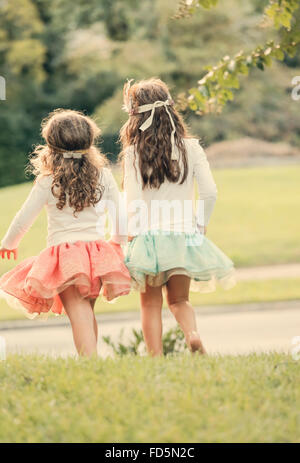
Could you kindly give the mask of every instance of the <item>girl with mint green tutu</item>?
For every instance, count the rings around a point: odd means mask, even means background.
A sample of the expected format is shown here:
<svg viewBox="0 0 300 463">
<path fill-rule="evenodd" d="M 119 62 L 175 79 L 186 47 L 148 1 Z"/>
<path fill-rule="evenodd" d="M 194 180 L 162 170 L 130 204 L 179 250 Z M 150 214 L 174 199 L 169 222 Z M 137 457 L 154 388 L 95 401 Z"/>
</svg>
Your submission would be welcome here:
<svg viewBox="0 0 300 463">
<path fill-rule="evenodd" d="M 168 305 L 184 333 L 187 344 L 192 352 L 205 353 L 197 328 L 194 310 L 189 301 L 189 290 L 207 292 L 215 290 L 217 281 L 227 290 L 235 284 L 233 262 L 213 243 L 205 235 L 207 226 L 215 204 L 217 191 L 206 156 L 197 139 L 191 137 L 180 115 L 175 108 L 167 86 L 161 80 L 152 78 L 132 85 L 130 81 L 124 86 L 124 108 L 129 112 L 129 118 L 121 130 L 122 153 L 124 173 L 124 188 L 127 198 L 129 244 L 125 262 L 130 272 L 134 288 L 141 292 L 142 327 L 148 351 L 153 356 L 162 355 L 162 321 L 163 287 L 165 287 Z M 200 199 L 195 205 L 194 196 L 194 188 L 195 180 L 198 185 Z"/>
</svg>

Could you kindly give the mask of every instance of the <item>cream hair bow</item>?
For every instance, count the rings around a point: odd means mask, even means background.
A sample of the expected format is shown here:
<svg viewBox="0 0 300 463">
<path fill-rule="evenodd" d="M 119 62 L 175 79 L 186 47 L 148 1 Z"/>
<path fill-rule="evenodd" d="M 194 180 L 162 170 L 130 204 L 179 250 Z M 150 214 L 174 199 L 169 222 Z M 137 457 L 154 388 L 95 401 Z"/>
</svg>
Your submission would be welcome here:
<svg viewBox="0 0 300 463">
<path fill-rule="evenodd" d="M 84 153 L 80 152 L 74 152 L 68 151 L 63 153 L 63 157 L 66 159 L 81 159 Z"/>
<path fill-rule="evenodd" d="M 172 116 L 170 110 L 169 112 L 168 106 L 172 106 L 172 102 L 168 99 L 165 101 L 161 101 L 157 100 L 152 104 L 148 104 L 140 106 L 136 109 L 138 113 L 143 113 L 148 111 L 152 111 L 149 117 L 139 128 L 142 132 L 146 130 L 152 125 L 155 111 L 159 107 L 164 107 L 169 117 L 171 124 L 172 128 L 171 137 L 172 150 L 171 159 L 178 161 L 179 157 L 178 154 L 178 150 L 175 144 L 175 139 L 176 127 Z"/>
<path fill-rule="evenodd" d="M 164 107 L 169 117 L 172 126 L 171 139 L 172 148 L 171 159 L 178 161 L 179 159 L 179 152 L 177 146 L 176 148 L 175 139 L 176 127 L 171 113 L 168 108 L 169 105 L 170 107 L 173 103 L 170 97 L 167 100 L 163 101 L 158 100 L 153 103 L 140 106 L 136 109 L 138 113 L 143 113 L 148 111 L 152 111 L 149 117 L 139 128 L 141 131 L 145 131 L 152 125 L 155 111 L 156 107 Z M 124 91 L 125 95 L 125 100 L 126 102 L 122 109 L 131 114 L 132 110 L 132 101 L 129 95 L 130 91 L 131 83 L 133 79 L 127 81 Z"/>
<path fill-rule="evenodd" d="M 89 152 L 89 149 L 82 149 L 76 150 L 64 151 L 64 149 L 53 145 L 48 142 L 48 145 L 51 149 L 56 151 L 62 154 L 63 158 L 68 159 L 80 159 L 86 154 Z"/>
</svg>

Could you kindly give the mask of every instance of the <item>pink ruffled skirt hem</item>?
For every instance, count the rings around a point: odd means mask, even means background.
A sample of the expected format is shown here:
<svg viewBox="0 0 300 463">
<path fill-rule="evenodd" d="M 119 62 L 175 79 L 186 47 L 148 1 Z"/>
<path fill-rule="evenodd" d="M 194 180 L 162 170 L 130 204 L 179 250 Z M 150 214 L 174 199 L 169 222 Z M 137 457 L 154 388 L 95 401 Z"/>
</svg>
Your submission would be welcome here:
<svg viewBox="0 0 300 463">
<path fill-rule="evenodd" d="M 25 260 L 0 278 L 0 286 L 1 294 L 5 296 L 8 303 L 14 307 L 23 308 L 31 318 L 39 314 L 51 311 L 56 314 L 61 314 L 64 309 L 59 294 L 69 287 L 74 285 L 82 297 L 93 299 L 97 298 L 101 292 L 109 302 L 119 296 L 128 294 L 131 286 L 129 271 L 125 265 L 122 251 L 120 246 L 101 240 L 88 242 L 79 241 L 74 243 L 65 243 L 47 248 L 38 255 Z"/>
</svg>

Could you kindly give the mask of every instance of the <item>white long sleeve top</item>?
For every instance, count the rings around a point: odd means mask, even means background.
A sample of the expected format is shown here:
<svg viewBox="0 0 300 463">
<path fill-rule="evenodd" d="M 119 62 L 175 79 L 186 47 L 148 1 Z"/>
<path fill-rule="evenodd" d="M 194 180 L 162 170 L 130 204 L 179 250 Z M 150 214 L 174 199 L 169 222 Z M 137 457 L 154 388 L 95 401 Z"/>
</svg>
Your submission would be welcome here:
<svg viewBox="0 0 300 463">
<path fill-rule="evenodd" d="M 112 241 L 119 243 L 127 242 L 127 234 L 121 235 L 119 232 L 119 224 L 127 218 L 119 216 L 125 213 L 120 206 L 120 195 L 118 187 L 114 178 L 111 172 L 108 168 L 103 168 L 101 172 L 99 182 L 105 188 L 101 199 L 97 205 L 88 207 L 74 216 L 74 210 L 67 205 L 61 210 L 56 207 L 57 200 L 51 192 L 52 176 L 44 176 L 37 179 L 27 199 L 13 220 L 5 236 L 2 241 L 1 246 L 7 249 L 16 249 L 24 235 L 29 229 L 44 206 L 46 206 L 48 222 L 48 230 L 47 245 L 52 246 L 67 242 L 69 243 L 79 241 L 92 241 L 104 238 L 105 230 L 103 217 L 106 215 L 106 204 L 114 205 L 114 211 L 112 219 L 118 218 L 121 221 L 116 220 L 113 228 Z M 112 211 L 112 207 L 108 207 L 108 212 Z"/>
<path fill-rule="evenodd" d="M 216 201 L 217 189 L 205 153 L 198 140 L 193 138 L 185 138 L 185 142 L 188 162 L 188 175 L 183 184 L 170 182 L 166 179 L 159 188 L 143 187 L 139 164 L 139 157 L 132 145 L 128 148 L 124 158 L 124 188 L 127 198 L 128 220 L 128 234 L 133 236 L 152 230 L 159 230 L 192 233 L 197 229 L 197 225 L 207 226 Z M 195 200 L 195 179 L 198 186 L 198 191 L 200 199 L 196 205 Z"/>
</svg>

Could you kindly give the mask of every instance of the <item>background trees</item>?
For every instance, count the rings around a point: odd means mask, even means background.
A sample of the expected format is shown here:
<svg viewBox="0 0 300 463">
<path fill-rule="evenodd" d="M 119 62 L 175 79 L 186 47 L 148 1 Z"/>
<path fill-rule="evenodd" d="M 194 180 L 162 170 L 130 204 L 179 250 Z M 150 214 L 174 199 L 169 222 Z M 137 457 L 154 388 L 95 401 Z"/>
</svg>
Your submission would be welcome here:
<svg viewBox="0 0 300 463">
<path fill-rule="evenodd" d="M 118 152 L 117 139 L 120 126 L 127 116 L 121 112 L 123 82 L 129 77 L 137 79 L 158 75 L 170 84 L 175 99 L 178 95 L 193 133 L 203 138 L 206 143 L 248 135 L 273 141 L 283 140 L 298 146 L 300 139 L 300 122 L 297 116 L 298 106 L 290 97 L 292 76 L 300 75 L 300 60 L 298 54 L 279 56 L 281 50 L 272 49 L 271 41 L 284 44 L 289 25 L 285 16 L 281 17 L 278 30 L 262 24 L 262 14 L 268 1 L 249 0 L 242 2 L 235 0 L 219 0 L 217 6 L 208 10 L 201 7 L 191 17 L 176 20 L 177 6 L 166 0 L 116 0 L 112 2 L 105 0 L 78 1 L 64 0 L 9 0 L 0 3 L 0 72 L 7 80 L 7 101 L 0 101 L 0 186 L 21 182 L 25 179 L 23 168 L 33 143 L 39 143 L 39 123 L 55 107 L 67 107 L 86 111 L 96 117 L 103 131 L 103 148 L 114 159 Z M 235 95 L 234 100 L 218 115 L 207 111 L 207 103 L 214 95 L 216 81 L 206 75 L 213 69 L 204 67 L 220 63 L 228 72 L 228 82 L 221 87 L 220 106 Z M 261 73 L 260 68 L 269 64 L 270 59 L 275 53 L 283 62 L 275 62 L 269 73 Z M 247 65 L 247 59 L 260 44 L 264 56 Z M 200 79 L 206 79 L 204 83 L 208 93 L 198 88 Z M 208 0 L 200 3 L 209 6 L 218 2 Z M 269 20 L 275 23 L 279 19 L 270 13 Z M 199 110 L 207 114 L 203 118 L 194 113 Z M 251 79 L 242 77 L 251 68 Z M 295 34 L 294 40 L 298 40 L 297 29 L 292 21 Z M 192 88 L 190 100 L 186 100 L 187 92 Z M 215 102 L 209 101 L 210 108 L 215 109 Z M 237 94 L 235 89 L 239 84 L 241 88 Z M 283 0 L 284 5 L 293 0 Z M 237 56 L 242 48 L 245 53 Z M 290 46 L 286 41 L 285 50 Z M 297 9 L 296 21 L 300 13 Z M 226 55 L 232 57 L 224 61 Z M 272 50 L 266 53 L 268 46 Z"/>
</svg>

